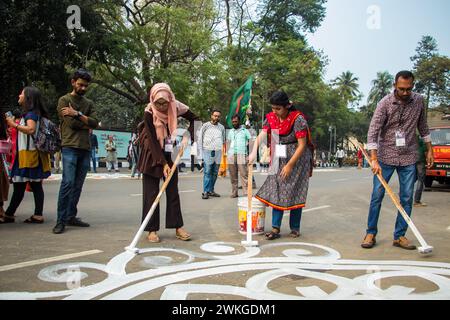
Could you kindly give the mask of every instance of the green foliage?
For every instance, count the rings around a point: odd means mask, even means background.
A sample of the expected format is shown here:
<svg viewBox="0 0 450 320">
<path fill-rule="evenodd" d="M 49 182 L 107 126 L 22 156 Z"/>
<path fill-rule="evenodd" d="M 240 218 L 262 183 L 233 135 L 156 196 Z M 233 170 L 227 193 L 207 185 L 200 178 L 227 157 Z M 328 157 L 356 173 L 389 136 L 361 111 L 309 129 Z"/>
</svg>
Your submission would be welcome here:
<svg viewBox="0 0 450 320">
<path fill-rule="evenodd" d="M 42 84 L 44 89 L 51 88 L 52 95 L 49 100 L 50 110 L 56 103 L 56 97 L 64 95 L 69 89 L 67 67 L 78 67 L 83 66 L 86 60 L 95 52 L 104 50 L 100 35 L 103 31 L 100 18 L 96 10 L 96 1 L 84 0 L 76 1 L 81 10 L 83 30 L 71 30 L 67 29 L 67 20 L 69 16 L 66 12 L 72 1 L 66 0 L 33 1 L 17 0 L 9 0 L 0 2 L 0 19 L 3 23 L 0 29 L 0 68 L 2 72 L 0 78 L 0 85 L 3 91 L 0 97 L 0 105 L 3 110 L 17 103 L 17 95 L 24 86 Z"/>
<path fill-rule="evenodd" d="M 333 87 L 323 82 L 323 74 L 327 59 L 307 43 L 304 32 L 313 31 L 319 26 L 325 15 L 325 0 L 306 0 L 286 1 L 268 0 L 260 1 L 256 10 L 249 10 L 250 1 L 180 0 L 131 1 L 108 0 L 100 1 L 77 1 L 82 10 L 82 30 L 68 30 L 66 25 L 68 1 L 49 0 L 42 4 L 18 1 L 0 13 L 0 18 L 11 19 L 18 14 L 17 24 L 8 24 L 8 28 L 0 31 L 1 63 L 8 77 L 3 80 L 11 101 L 16 101 L 22 83 L 36 83 L 49 101 L 50 109 L 54 111 L 58 97 L 71 90 L 67 75 L 82 65 L 95 75 L 86 97 L 94 100 L 100 120 L 104 128 L 133 130 L 142 117 L 144 109 L 148 102 L 148 91 L 156 82 L 167 82 L 173 90 L 177 99 L 185 103 L 204 121 L 209 119 L 211 110 L 216 108 L 226 115 L 233 94 L 250 75 L 254 75 L 251 121 L 256 128 L 260 127 L 264 115 L 270 111 L 269 97 L 276 90 L 285 90 L 298 108 L 305 114 L 312 129 L 314 142 L 319 149 L 328 149 L 330 126 L 336 127 L 339 141 L 353 134 L 363 141 L 368 127 L 367 114 L 349 109 L 360 97 L 357 79 L 349 70 L 337 79 Z M 40 31 L 25 39 L 27 51 L 16 56 L 11 53 L 19 50 L 22 43 L 13 39 L 24 27 L 27 32 Z M 225 37 L 221 21 L 227 21 Z M 13 70 L 19 70 L 18 76 L 11 77 Z M 222 7 L 224 3 L 229 5 L 225 13 Z M 49 13 L 43 17 L 38 12 Z"/>
<path fill-rule="evenodd" d="M 416 49 L 416 54 L 411 59 L 414 63 L 414 71 L 416 79 L 416 83 L 415 87 L 416 91 L 425 95 L 426 99 L 426 107 L 429 107 L 443 105 L 449 105 L 450 101 L 449 85 L 450 79 L 450 59 L 446 56 L 442 56 L 438 55 L 438 46 L 436 40 L 430 36 L 423 36 Z"/>
<path fill-rule="evenodd" d="M 361 98 L 360 94 L 358 81 L 358 77 L 355 77 L 353 73 L 349 71 L 347 71 L 342 73 L 342 74 L 332 81 L 332 85 L 335 87 L 338 92 L 341 99 L 347 103 L 345 104 L 351 104 L 356 102 L 360 100 Z"/>
<path fill-rule="evenodd" d="M 263 0 L 259 16 L 261 17 L 257 24 L 261 29 L 262 36 L 269 42 L 274 42 L 292 39 L 303 39 L 302 31 L 308 31 L 313 32 L 321 23 L 325 16 L 325 10 L 324 5 L 327 0 L 291 0 L 287 1 L 281 0 Z"/>
</svg>

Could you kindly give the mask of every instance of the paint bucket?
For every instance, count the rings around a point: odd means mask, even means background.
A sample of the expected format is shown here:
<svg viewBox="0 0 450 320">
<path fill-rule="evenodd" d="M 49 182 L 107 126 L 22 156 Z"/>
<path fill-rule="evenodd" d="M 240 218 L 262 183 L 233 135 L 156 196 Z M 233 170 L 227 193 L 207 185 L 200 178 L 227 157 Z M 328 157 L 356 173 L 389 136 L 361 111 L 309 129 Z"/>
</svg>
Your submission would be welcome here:
<svg viewBox="0 0 450 320">
<path fill-rule="evenodd" d="M 265 205 L 261 202 L 255 198 L 252 198 L 252 234 L 256 235 L 264 233 L 265 219 Z M 248 197 L 240 197 L 238 200 L 238 214 L 239 224 L 240 230 L 238 231 L 242 234 L 247 234 L 247 221 Z"/>
</svg>

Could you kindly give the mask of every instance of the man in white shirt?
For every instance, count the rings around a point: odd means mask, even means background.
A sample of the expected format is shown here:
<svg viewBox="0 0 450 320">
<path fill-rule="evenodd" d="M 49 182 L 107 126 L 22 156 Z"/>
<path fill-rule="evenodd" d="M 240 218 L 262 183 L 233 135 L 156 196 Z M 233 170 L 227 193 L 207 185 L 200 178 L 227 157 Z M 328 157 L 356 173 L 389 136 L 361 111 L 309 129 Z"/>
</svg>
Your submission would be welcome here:
<svg viewBox="0 0 450 320">
<path fill-rule="evenodd" d="M 211 121 L 204 124 L 201 128 L 199 138 L 199 145 L 202 151 L 204 167 L 204 171 L 203 188 L 202 199 L 208 199 L 210 196 L 215 197 L 221 197 L 214 190 L 215 183 L 218 175 L 218 171 L 221 161 L 222 153 L 225 149 L 225 144 L 226 138 L 225 129 L 223 125 L 219 123 L 221 112 L 218 110 L 213 110 L 211 117 Z"/>
<path fill-rule="evenodd" d="M 345 156 L 344 150 L 339 148 L 337 152 L 336 153 L 336 157 L 338 161 L 339 167 L 342 167 L 343 163 L 343 160 Z"/>
</svg>

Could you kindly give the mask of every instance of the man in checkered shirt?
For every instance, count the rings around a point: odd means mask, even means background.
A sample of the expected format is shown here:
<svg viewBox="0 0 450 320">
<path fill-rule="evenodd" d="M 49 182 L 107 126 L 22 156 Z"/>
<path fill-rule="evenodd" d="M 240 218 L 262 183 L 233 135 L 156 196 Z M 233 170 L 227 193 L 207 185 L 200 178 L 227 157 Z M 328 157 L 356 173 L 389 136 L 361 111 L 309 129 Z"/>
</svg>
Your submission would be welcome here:
<svg viewBox="0 0 450 320">
<path fill-rule="evenodd" d="M 207 122 L 201 127 L 199 137 L 199 146 L 202 151 L 204 167 L 204 171 L 203 188 L 202 199 L 207 199 L 210 197 L 220 197 L 220 195 L 215 192 L 214 189 L 218 174 L 218 170 L 221 162 L 222 153 L 225 149 L 225 144 L 226 138 L 225 129 L 223 125 L 219 123 L 221 112 L 218 110 L 214 110 L 211 114 L 211 121 Z"/>
<path fill-rule="evenodd" d="M 388 183 L 395 170 L 397 171 L 400 187 L 400 203 L 410 217 L 411 216 L 414 186 L 416 179 L 417 142 L 416 131 L 420 134 L 427 147 L 426 163 L 428 168 L 432 167 L 434 160 L 429 128 L 426 122 L 426 114 L 424 99 L 421 95 L 412 92 L 414 85 L 414 75 L 408 71 L 401 71 L 395 76 L 394 92 L 383 98 L 378 104 L 369 126 L 367 147 L 370 152 L 372 168 L 374 174 L 380 173 Z M 384 188 L 378 178 L 374 176 L 373 183 L 373 189 L 369 211 L 366 235 L 361 245 L 365 249 L 371 248 L 376 244 L 377 225 L 382 202 L 385 192 Z M 405 236 L 408 225 L 399 212 L 398 212 L 393 239 L 393 245 L 408 250 L 415 250 L 415 246 L 411 244 Z"/>
</svg>

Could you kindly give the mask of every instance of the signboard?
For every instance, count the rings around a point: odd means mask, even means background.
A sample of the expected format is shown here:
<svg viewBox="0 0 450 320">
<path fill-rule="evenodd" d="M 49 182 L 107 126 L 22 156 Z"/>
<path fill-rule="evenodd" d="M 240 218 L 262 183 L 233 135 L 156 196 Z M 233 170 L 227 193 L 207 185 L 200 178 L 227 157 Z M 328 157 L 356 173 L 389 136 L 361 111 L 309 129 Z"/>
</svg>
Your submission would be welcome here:
<svg viewBox="0 0 450 320">
<path fill-rule="evenodd" d="M 105 145 L 108 141 L 109 134 L 113 136 L 113 141 L 115 142 L 117 150 L 117 157 L 120 158 L 126 159 L 127 155 L 127 150 L 132 134 L 131 132 L 110 131 L 108 130 L 93 130 L 93 132 L 97 137 L 99 147 L 98 148 L 98 153 L 97 157 L 102 158 L 106 157 L 107 153 L 106 148 L 105 150 Z"/>
</svg>

